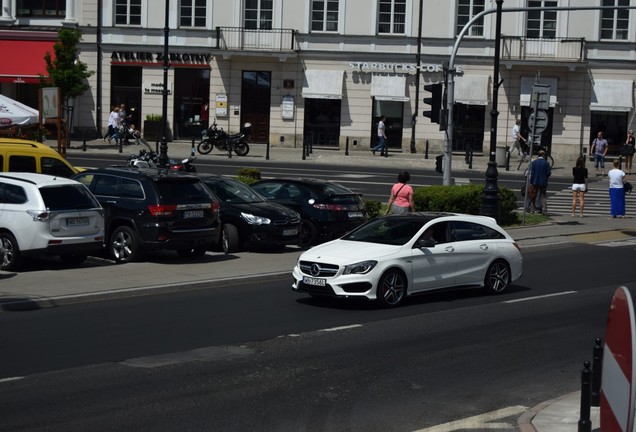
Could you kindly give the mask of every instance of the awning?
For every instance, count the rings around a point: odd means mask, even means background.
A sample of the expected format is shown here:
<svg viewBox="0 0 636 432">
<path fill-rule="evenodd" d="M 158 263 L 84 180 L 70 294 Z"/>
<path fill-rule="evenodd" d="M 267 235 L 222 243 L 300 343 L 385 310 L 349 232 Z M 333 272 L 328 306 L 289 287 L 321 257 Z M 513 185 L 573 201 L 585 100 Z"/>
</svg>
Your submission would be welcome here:
<svg viewBox="0 0 636 432">
<path fill-rule="evenodd" d="M 408 102 L 409 98 L 406 94 L 406 76 L 385 76 L 375 75 L 372 77 L 371 96 L 377 100 L 386 101 Z"/>
<path fill-rule="evenodd" d="M 536 77 L 521 77 L 520 87 L 520 106 L 531 106 L 532 87 L 537 81 Z M 538 84 L 545 84 L 550 85 L 550 101 L 549 103 L 550 107 L 555 107 L 558 103 L 557 98 L 558 78 L 541 77 L 538 80 Z"/>
<path fill-rule="evenodd" d="M 326 99 L 342 99 L 344 70 L 305 70 L 305 82 L 303 83 L 302 94 L 303 98 Z"/>
<path fill-rule="evenodd" d="M 454 102 L 469 105 L 488 105 L 489 99 L 488 95 L 489 81 L 489 76 L 470 76 L 464 75 L 455 77 L 454 98 Z"/>
<path fill-rule="evenodd" d="M 593 81 L 590 108 L 591 111 L 602 111 L 625 112 L 631 111 L 633 104 L 633 80 L 607 80 L 599 79 Z"/>
<path fill-rule="evenodd" d="M 53 59 L 54 57 L 54 40 L 14 40 L 0 39 L 0 50 L 3 60 L 0 64 L 0 82 L 22 83 L 37 84 L 40 82 L 39 75 L 47 76 L 46 65 L 44 58 L 46 52 L 50 52 Z"/>
</svg>

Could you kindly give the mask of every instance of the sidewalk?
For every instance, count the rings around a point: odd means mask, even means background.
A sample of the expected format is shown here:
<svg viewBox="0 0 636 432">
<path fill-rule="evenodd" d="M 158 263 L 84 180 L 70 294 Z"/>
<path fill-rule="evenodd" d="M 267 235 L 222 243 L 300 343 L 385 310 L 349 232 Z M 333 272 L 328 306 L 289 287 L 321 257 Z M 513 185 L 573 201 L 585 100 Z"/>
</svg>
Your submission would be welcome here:
<svg viewBox="0 0 636 432">
<path fill-rule="evenodd" d="M 158 253 L 148 261 L 117 266 L 105 259 L 91 258 L 81 267 L 60 270 L 59 264 L 40 264 L 40 268 L 20 273 L 0 273 L 0 311 L 34 309 L 75 303 L 231 285 L 242 281 L 272 279 L 288 281 L 290 272 L 301 252 L 299 248 L 289 248 L 282 252 L 262 253 L 256 254 L 247 252 L 230 255 L 210 252 L 203 258 L 186 262 L 169 253 Z M 553 216 L 550 222 L 542 225 L 513 227 L 506 229 L 523 248 L 541 247 L 562 243 L 601 243 L 630 241 L 634 239 L 634 218 L 616 219 L 603 216 L 576 218 L 568 216 Z M 423 154 L 391 153 L 388 158 L 373 155 L 369 150 L 351 150 L 347 156 L 344 151 L 317 149 L 303 160 L 301 148 L 270 147 L 268 154 L 266 145 L 251 145 L 250 153 L 243 158 L 236 156 L 232 158 L 265 164 L 270 161 L 303 163 L 378 166 L 394 166 L 398 169 L 435 167 L 435 155 L 431 154 L 427 160 Z M 517 421 L 521 432 L 573 432 L 577 430 L 580 401 L 578 392 L 537 405 L 529 410 Z M 488 161 L 486 157 L 476 157 L 470 169 L 462 157 L 453 156 L 453 171 L 472 170 L 485 173 Z M 119 154 L 119 147 L 98 141 L 87 142 L 86 153 Z M 169 142 L 169 156 L 175 158 L 189 156 L 192 142 Z M 122 161 L 131 154 L 137 153 L 142 146 L 130 145 L 121 149 Z M 216 159 L 227 158 L 226 154 L 214 150 L 208 155 L 198 155 L 203 159 Z M 67 157 L 84 150 L 82 144 L 74 141 L 67 152 Z M 598 408 L 592 408 L 593 430 L 598 429 Z M 505 167 L 498 167 L 500 172 L 505 171 Z M 555 170 L 564 170 L 556 165 Z"/>
</svg>

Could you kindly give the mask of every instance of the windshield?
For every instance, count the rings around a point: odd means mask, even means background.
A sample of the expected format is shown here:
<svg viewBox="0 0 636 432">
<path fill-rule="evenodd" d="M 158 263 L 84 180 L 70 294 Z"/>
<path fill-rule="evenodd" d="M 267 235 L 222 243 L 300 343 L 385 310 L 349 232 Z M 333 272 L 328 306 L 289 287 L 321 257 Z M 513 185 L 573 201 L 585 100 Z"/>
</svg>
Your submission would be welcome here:
<svg viewBox="0 0 636 432">
<path fill-rule="evenodd" d="M 399 217 L 377 218 L 367 223 L 350 233 L 341 238 L 344 240 L 392 245 L 403 245 L 410 241 L 429 220 L 424 218 L 417 218 Z"/>
<path fill-rule="evenodd" d="M 238 204 L 262 202 L 267 200 L 252 188 L 244 183 L 235 180 L 223 178 L 216 178 L 212 179 L 204 179 L 204 182 L 222 202 Z"/>
</svg>

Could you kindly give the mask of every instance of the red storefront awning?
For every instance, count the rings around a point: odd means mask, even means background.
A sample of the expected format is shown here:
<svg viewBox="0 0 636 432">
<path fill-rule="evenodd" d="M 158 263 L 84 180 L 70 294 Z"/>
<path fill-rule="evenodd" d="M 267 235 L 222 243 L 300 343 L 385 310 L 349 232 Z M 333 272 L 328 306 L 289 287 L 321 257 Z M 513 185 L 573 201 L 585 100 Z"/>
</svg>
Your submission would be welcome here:
<svg viewBox="0 0 636 432">
<path fill-rule="evenodd" d="M 3 60 L 0 64 L 0 82 L 23 83 L 40 83 L 39 75 L 47 76 L 46 67 L 44 56 L 48 51 L 54 59 L 55 58 L 54 47 L 55 41 L 29 40 L 14 40 L 0 39 L 0 54 Z"/>
</svg>

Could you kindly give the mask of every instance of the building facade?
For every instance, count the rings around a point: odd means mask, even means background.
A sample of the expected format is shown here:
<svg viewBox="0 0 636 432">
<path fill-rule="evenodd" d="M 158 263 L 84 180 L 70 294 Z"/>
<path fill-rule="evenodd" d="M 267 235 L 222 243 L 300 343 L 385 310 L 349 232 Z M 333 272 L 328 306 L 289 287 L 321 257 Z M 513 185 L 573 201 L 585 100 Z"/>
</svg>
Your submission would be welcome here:
<svg viewBox="0 0 636 432">
<path fill-rule="evenodd" d="M 488 12 L 473 22 L 478 13 L 496 10 L 494 0 L 173 0 L 168 2 L 168 123 L 174 139 L 197 139 L 212 120 L 233 133 L 245 122 L 252 122 L 253 142 L 299 147 L 304 142 L 320 147 L 366 150 L 375 143 L 378 118 L 385 115 L 389 148 L 393 151 L 441 151 L 446 134 L 422 112 L 431 108 L 424 103 L 430 84 L 444 83 L 445 69 L 461 31 L 470 22 L 456 54 L 452 150 L 462 152 L 469 146 L 477 153 L 488 154 L 491 130 L 491 110 L 497 109 L 497 146 L 509 145 L 512 126 L 520 118 L 526 131 L 531 108 L 532 87 L 535 82 L 550 85 L 548 124 L 540 139 L 556 159 L 573 159 L 588 150 L 597 131 L 604 131 L 614 153 L 633 125 L 634 73 L 636 54 L 633 0 L 504 0 L 500 39 L 500 77 L 493 78 L 496 14 Z M 59 26 L 75 26 L 83 33 L 80 60 L 97 72 L 90 79 L 91 91 L 75 101 L 73 124 L 78 127 L 104 129 L 111 106 L 125 103 L 135 123 L 143 129 L 146 116 L 162 113 L 166 3 L 154 0 L 65 0 L 49 1 L 3 0 L 0 21 L 0 48 L 6 49 L 17 41 L 29 52 L 28 60 L 15 52 L 16 61 L 0 67 L 0 90 L 6 95 L 31 104 L 38 85 L 29 81 L 42 50 L 48 49 Z M 493 84 L 498 87 L 498 107 L 492 107 Z M 26 46 L 39 37 L 43 40 L 37 49 Z"/>
</svg>

